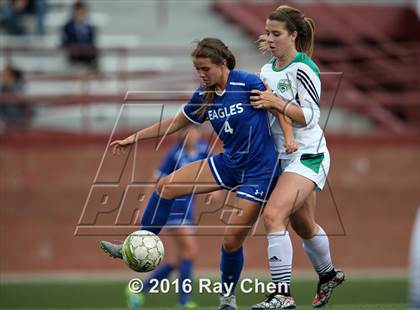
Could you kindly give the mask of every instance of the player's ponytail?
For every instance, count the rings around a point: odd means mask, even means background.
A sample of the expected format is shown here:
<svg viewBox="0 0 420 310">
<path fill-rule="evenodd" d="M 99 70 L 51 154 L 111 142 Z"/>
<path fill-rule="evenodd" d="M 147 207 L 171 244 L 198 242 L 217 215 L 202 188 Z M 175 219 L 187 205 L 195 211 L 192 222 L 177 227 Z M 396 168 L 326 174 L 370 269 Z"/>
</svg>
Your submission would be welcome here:
<svg viewBox="0 0 420 310">
<path fill-rule="evenodd" d="M 310 57 L 312 56 L 314 48 L 314 36 L 315 28 L 313 20 L 311 18 L 305 17 L 303 13 L 297 9 L 286 5 L 281 5 L 274 11 L 268 16 L 268 19 L 277 21 L 284 22 L 285 26 L 289 33 L 296 32 L 297 34 L 296 40 L 295 42 L 296 50 L 304 53 Z M 269 46 L 266 34 L 261 34 L 257 42 L 260 51 L 265 52 L 269 50 Z"/>
<path fill-rule="evenodd" d="M 315 28 L 314 23 L 312 19 L 307 17 L 304 17 L 304 24 L 303 28 L 296 39 L 296 49 L 299 51 L 304 53 L 310 57 L 312 56 L 314 49 L 314 30 Z"/>
<path fill-rule="evenodd" d="M 236 60 L 234 55 L 229 49 L 220 39 L 214 38 L 205 38 L 197 43 L 197 45 L 191 55 L 192 57 L 199 58 L 209 58 L 213 64 L 222 65 L 224 61 L 226 61 L 226 65 L 229 70 L 233 70 L 236 65 Z M 203 116 L 209 105 L 213 103 L 214 99 L 215 90 L 215 86 L 207 86 L 204 91 L 206 99 L 205 103 L 197 109 L 194 113 L 200 116 Z"/>
<path fill-rule="evenodd" d="M 224 50 L 225 55 L 226 53 L 226 58 L 227 66 L 229 70 L 233 70 L 235 68 L 236 64 L 236 59 L 232 52 L 226 47 Z"/>
</svg>

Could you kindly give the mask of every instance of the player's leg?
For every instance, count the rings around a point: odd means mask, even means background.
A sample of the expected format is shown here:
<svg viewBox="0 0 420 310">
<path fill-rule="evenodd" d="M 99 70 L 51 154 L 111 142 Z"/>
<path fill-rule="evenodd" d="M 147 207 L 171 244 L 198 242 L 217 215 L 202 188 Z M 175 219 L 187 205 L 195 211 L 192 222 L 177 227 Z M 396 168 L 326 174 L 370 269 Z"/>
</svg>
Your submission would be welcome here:
<svg viewBox="0 0 420 310">
<path fill-rule="evenodd" d="M 299 236 L 303 239 L 309 239 L 317 235 L 319 231 L 319 227 L 315 220 L 316 202 L 317 197 L 315 191 L 312 191 L 308 196 L 303 205 L 292 214 L 290 216 L 290 223 L 292 227 Z"/>
<path fill-rule="evenodd" d="M 289 221 L 289 216 L 298 209 L 302 205 L 313 189 L 315 185 L 312 181 L 295 173 L 285 172 L 279 178 L 275 188 L 271 195 L 263 213 L 263 220 L 267 235 L 268 243 L 268 259 L 273 283 L 277 284 L 278 290 L 263 301 L 253 306 L 253 309 L 291 309 L 295 307 L 295 303 L 293 299 L 290 295 L 290 288 L 293 250 L 290 238 L 286 229 Z"/>
<path fill-rule="evenodd" d="M 191 163 L 175 171 L 171 174 L 161 179 L 158 184 L 156 190 L 152 195 L 147 206 L 146 207 L 141 220 L 141 229 L 148 230 L 158 235 L 162 228 L 165 224 L 169 216 L 170 210 L 175 198 L 186 195 L 194 194 L 207 193 L 220 189 L 220 185 L 215 180 L 209 166 L 207 159 Z"/>
<path fill-rule="evenodd" d="M 259 203 L 241 198 L 239 197 L 235 210 L 233 210 L 225 229 L 223 243 L 221 250 L 221 260 L 220 264 L 221 280 L 224 288 L 229 288 L 229 291 L 224 289 L 223 293 L 220 297 L 220 305 L 219 309 L 224 310 L 236 310 L 237 308 L 235 294 L 234 295 L 236 284 L 238 283 L 243 266 L 244 260 L 242 245 L 252 227 L 259 215 L 261 207 Z"/>
<path fill-rule="evenodd" d="M 328 237 L 323 229 L 315 222 L 316 196 L 316 192 L 312 192 L 305 201 L 302 207 L 295 211 L 290 217 L 290 223 L 292 227 L 302 240 L 304 250 L 321 280 L 334 277 L 334 275 L 330 277 L 331 271 L 335 274 L 330 253 L 329 242 Z"/>
<path fill-rule="evenodd" d="M 343 271 L 335 270 L 332 263 L 328 237 L 323 229 L 315 222 L 316 198 L 316 194 L 314 190 L 308 197 L 302 207 L 292 214 L 290 218 L 291 224 L 294 229 L 302 239 L 305 252 L 307 255 L 319 276 L 317 291 L 312 303 L 313 307 L 321 307 L 327 303 L 335 287 L 343 282 L 345 276 Z M 293 172 L 313 181 L 316 185 L 315 190 L 322 190 L 326 182 L 330 164 L 330 159 L 328 151 L 323 153 L 304 157 L 303 155 L 285 163 L 286 164 L 285 171 Z"/>
<path fill-rule="evenodd" d="M 178 297 L 179 299 L 179 304 L 184 308 L 190 309 L 197 308 L 197 304 L 190 300 L 190 293 L 185 289 L 189 287 L 182 284 L 188 282 L 192 284 L 193 278 L 193 266 L 198 254 L 198 248 L 196 238 L 194 234 L 194 230 L 190 227 L 186 226 L 180 226 L 171 230 L 174 231 L 174 238 L 177 245 L 177 254 L 178 260 L 177 264 L 179 273 L 179 287 L 180 289 Z"/>
<path fill-rule="evenodd" d="M 316 296 L 315 296 L 311 304 L 315 307 L 320 307 L 328 302 L 331 296 L 333 289 L 344 281 L 344 273 L 340 270 L 336 271 L 333 267 L 328 237 L 323 229 L 315 222 L 316 196 L 316 192 L 312 192 L 308 197 L 301 208 L 300 208 L 290 216 L 290 221 L 291 225 L 295 231 L 301 238 L 303 243 L 303 247 L 305 252 L 312 264 L 319 277 Z"/>
<path fill-rule="evenodd" d="M 146 207 L 141 220 L 141 229 L 148 230 L 158 235 L 168 219 L 172 205 L 177 197 L 186 195 L 212 192 L 221 188 L 215 179 L 210 169 L 207 159 L 191 163 L 175 171 L 171 174 L 161 179 L 158 184 L 155 192 L 153 192 Z M 122 259 L 121 245 L 112 243 L 105 241 L 101 241 L 100 246 L 109 256 Z"/>
</svg>

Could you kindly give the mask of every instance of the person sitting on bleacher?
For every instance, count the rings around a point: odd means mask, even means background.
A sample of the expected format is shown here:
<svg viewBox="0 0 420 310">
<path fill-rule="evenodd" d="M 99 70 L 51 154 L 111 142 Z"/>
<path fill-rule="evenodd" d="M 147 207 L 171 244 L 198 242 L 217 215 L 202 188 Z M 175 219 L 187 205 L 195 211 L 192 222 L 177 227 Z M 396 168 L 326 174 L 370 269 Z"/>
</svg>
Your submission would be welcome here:
<svg viewBox="0 0 420 310">
<path fill-rule="evenodd" d="M 23 129 L 28 127 L 35 111 L 34 107 L 27 103 L 23 102 L 16 102 L 3 102 L 0 106 L 0 131 L 9 131 L 17 129 Z M 22 71 L 17 68 L 7 64 L 0 73 L 0 94 L 11 95 L 20 95 L 24 93 L 24 80 Z"/>
<path fill-rule="evenodd" d="M 12 35 L 24 35 L 33 32 L 30 28 L 27 30 L 28 23 L 24 21 L 28 15 L 34 16 L 36 25 L 36 34 L 42 35 L 45 34 L 45 24 L 44 22 L 48 7 L 48 3 L 47 0 L 0 0 L 0 27 L 3 28 L 5 33 Z"/>
<path fill-rule="evenodd" d="M 88 22 L 87 15 L 88 7 L 83 1 L 77 1 L 73 7 L 73 13 L 71 19 L 62 27 L 62 46 L 68 50 L 69 61 L 73 63 L 86 64 L 96 69 L 97 55 L 97 50 L 95 44 L 95 28 Z"/>
<path fill-rule="evenodd" d="M 12 35 L 24 35 L 27 31 L 24 25 L 22 20 L 22 16 L 28 4 L 28 0 L 13 0 L 9 1 L 0 1 L 0 24 L 1 28 L 4 28 L 5 33 Z"/>
</svg>

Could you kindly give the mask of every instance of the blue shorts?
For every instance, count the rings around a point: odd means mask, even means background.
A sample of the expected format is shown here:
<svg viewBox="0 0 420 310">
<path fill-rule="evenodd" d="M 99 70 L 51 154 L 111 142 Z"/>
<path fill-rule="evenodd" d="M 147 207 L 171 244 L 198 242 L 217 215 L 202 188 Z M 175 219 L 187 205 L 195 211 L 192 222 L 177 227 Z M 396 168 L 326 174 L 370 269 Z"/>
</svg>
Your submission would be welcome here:
<svg viewBox="0 0 420 310">
<path fill-rule="evenodd" d="M 187 195 L 189 196 L 184 196 L 176 198 L 171 208 L 171 211 L 168 219 L 165 225 L 177 226 L 184 225 L 194 225 L 193 217 L 194 218 L 193 214 L 194 206 L 194 200 L 192 195 Z"/>
<path fill-rule="evenodd" d="M 238 197 L 261 204 L 266 203 L 270 195 L 276 184 L 280 172 L 279 171 L 278 161 L 275 159 L 268 164 L 272 166 L 270 167 L 265 166 L 255 167 L 255 166 L 249 169 L 241 169 L 229 167 L 226 162 L 226 159 L 223 153 L 209 157 L 208 160 L 209 165 L 214 177 L 220 186 L 231 191 L 235 191 Z"/>
</svg>

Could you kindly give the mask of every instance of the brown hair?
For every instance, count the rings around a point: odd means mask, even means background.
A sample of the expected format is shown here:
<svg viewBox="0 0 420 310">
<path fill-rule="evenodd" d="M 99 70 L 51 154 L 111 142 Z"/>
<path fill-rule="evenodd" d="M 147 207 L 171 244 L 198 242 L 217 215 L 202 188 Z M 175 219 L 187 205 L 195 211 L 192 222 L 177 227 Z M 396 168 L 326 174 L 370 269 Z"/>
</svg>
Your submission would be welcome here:
<svg viewBox="0 0 420 310">
<path fill-rule="evenodd" d="M 220 65 L 225 61 L 228 69 L 231 70 L 235 69 L 236 61 L 235 57 L 229 49 L 220 39 L 214 38 L 205 38 L 198 42 L 194 50 L 191 54 L 192 57 L 199 58 L 209 58 L 213 64 Z M 214 98 L 215 86 L 209 86 L 203 91 L 205 92 L 206 102 L 198 109 L 193 113 L 203 116 L 209 105 L 213 102 Z"/>
<path fill-rule="evenodd" d="M 73 6 L 73 11 L 76 11 L 80 9 L 87 9 L 87 4 L 83 1 L 76 1 Z"/>
<path fill-rule="evenodd" d="M 277 21 L 284 22 L 287 29 L 289 33 L 296 31 L 297 33 L 297 37 L 295 42 L 296 48 L 299 52 L 302 52 L 309 56 L 312 56 L 314 48 L 314 23 L 312 19 L 304 16 L 304 14 L 299 10 L 289 6 L 285 5 L 281 5 L 274 11 L 268 16 L 268 19 Z M 261 35 L 258 40 L 259 49 L 264 52 L 270 49 L 267 42 L 266 35 Z"/>
</svg>

